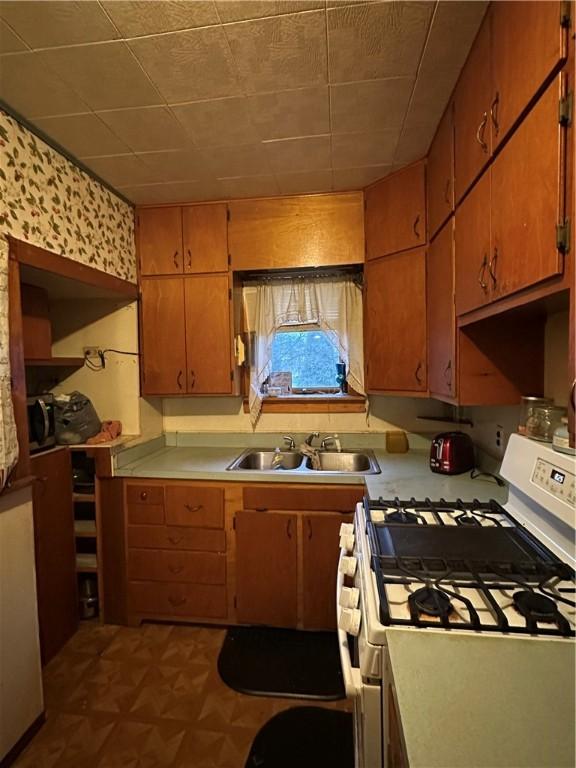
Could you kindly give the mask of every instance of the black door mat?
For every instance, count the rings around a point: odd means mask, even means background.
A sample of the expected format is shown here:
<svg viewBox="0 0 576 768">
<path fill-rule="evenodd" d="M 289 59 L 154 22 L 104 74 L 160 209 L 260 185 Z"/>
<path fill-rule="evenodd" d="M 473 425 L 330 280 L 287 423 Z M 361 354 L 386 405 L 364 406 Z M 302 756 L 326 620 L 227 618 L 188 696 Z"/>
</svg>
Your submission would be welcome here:
<svg viewBox="0 0 576 768">
<path fill-rule="evenodd" d="M 345 698 L 336 632 L 310 632 L 262 627 L 235 627 L 229 629 L 218 659 L 218 670 L 221 678 L 229 687 L 240 692 L 252 695 L 307 698 L 319 700 L 336 700 Z"/>
<path fill-rule="evenodd" d="M 275 716 L 262 727 L 254 741 L 245 768 L 324 768 L 354 768 L 353 719 L 349 713 L 315 707 L 297 707 L 282 712 Z"/>
</svg>

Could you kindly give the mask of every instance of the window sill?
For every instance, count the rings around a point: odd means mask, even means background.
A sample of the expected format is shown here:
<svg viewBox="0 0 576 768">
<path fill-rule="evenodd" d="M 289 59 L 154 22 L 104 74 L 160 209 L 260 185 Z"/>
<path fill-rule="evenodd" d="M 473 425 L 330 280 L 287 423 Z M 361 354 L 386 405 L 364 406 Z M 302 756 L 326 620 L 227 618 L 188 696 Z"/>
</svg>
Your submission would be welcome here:
<svg viewBox="0 0 576 768">
<path fill-rule="evenodd" d="M 296 395 L 280 397 L 264 397 L 262 404 L 262 413 L 363 413 L 366 409 L 366 398 L 359 395 Z M 249 413 L 249 405 L 248 400 L 244 399 L 243 404 L 244 412 Z"/>
</svg>

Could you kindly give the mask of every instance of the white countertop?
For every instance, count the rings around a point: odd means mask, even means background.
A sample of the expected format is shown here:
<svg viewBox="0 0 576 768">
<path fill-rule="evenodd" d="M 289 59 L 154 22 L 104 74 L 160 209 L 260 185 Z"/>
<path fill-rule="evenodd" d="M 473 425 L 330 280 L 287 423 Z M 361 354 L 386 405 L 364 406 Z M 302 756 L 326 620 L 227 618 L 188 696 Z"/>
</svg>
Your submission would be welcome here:
<svg viewBox="0 0 576 768">
<path fill-rule="evenodd" d="M 576 643 L 571 639 L 538 639 L 491 635 L 453 634 L 449 632 L 392 628 L 386 633 L 399 713 L 410 768 L 573 768 L 576 763 L 575 742 L 575 701 Z"/>
</svg>

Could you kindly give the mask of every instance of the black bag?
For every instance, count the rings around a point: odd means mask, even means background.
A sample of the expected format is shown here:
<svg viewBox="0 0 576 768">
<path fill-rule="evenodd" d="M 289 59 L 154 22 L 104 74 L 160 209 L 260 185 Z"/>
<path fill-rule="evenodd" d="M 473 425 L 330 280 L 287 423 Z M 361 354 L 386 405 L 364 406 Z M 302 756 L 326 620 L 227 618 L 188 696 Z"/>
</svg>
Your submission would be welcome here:
<svg viewBox="0 0 576 768">
<path fill-rule="evenodd" d="M 77 390 L 67 395 L 56 395 L 54 400 L 55 410 L 55 434 L 57 443 L 68 445 L 85 443 L 87 439 L 99 433 L 101 428 L 101 422 L 90 399 Z"/>
</svg>

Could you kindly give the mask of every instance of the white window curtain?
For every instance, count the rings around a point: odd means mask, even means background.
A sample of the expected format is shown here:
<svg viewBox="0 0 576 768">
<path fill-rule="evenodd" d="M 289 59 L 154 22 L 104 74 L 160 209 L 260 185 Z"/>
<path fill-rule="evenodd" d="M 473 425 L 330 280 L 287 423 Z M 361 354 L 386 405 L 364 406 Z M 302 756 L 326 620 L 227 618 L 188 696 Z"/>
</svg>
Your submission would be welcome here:
<svg viewBox="0 0 576 768">
<path fill-rule="evenodd" d="M 8 477 L 18 458 L 18 446 L 11 393 L 9 346 L 8 303 L 8 244 L 6 239 L 0 235 L 0 417 L 1 421 L 0 430 L 0 491 L 5 487 Z"/>
<path fill-rule="evenodd" d="M 305 278 L 299 278 L 264 281 L 253 290 L 248 301 L 245 290 L 245 308 L 249 329 L 255 336 L 250 378 L 249 408 L 253 426 L 259 418 L 262 402 L 261 386 L 271 372 L 272 346 L 275 334 L 280 328 L 316 325 L 324 331 L 346 365 L 348 385 L 359 393 L 364 395 L 362 315 L 362 290 L 352 277 L 318 278 Z"/>
</svg>

